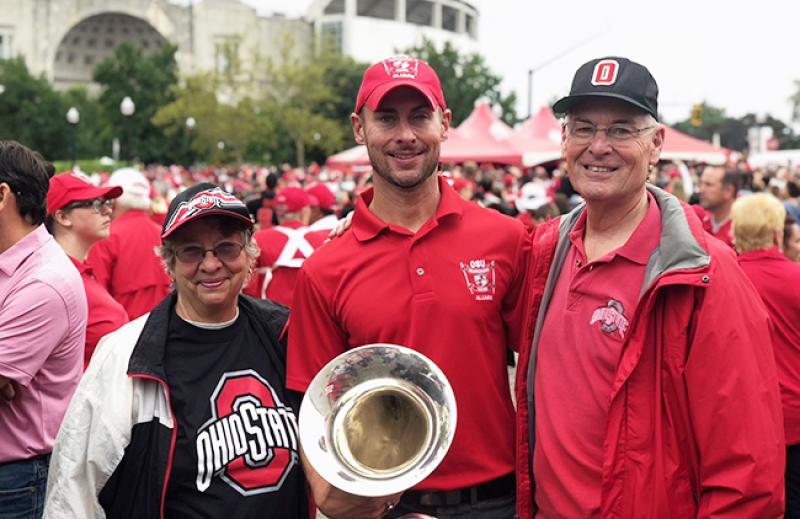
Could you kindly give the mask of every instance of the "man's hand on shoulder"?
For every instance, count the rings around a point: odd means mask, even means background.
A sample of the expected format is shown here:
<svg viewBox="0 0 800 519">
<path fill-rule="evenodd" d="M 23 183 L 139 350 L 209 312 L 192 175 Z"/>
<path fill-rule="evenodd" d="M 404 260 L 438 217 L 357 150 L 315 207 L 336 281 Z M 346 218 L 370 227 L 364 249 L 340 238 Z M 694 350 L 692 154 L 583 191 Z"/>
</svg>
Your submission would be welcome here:
<svg viewBox="0 0 800 519">
<path fill-rule="evenodd" d="M 334 239 L 343 235 L 346 230 L 351 227 L 354 212 L 352 210 L 347 216 L 339 220 L 338 221 L 333 229 L 329 232 L 328 240 Z"/>
</svg>

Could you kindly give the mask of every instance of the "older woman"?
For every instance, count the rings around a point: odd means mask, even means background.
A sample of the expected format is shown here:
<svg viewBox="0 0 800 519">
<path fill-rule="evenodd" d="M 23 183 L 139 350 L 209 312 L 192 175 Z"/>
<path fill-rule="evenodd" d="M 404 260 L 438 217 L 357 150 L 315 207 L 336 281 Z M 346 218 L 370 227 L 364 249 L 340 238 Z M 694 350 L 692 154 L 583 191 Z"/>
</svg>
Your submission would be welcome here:
<svg viewBox="0 0 800 519">
<path fill-rule="evenodd" d="M 766 306 L 773 323 L 771 336 L 777 365 L 784 415 L 784 425 L 787 448 L 786 479 L 786 518 L 800 518 L 800 265 L 789 260 L 781 252 L 784 228 L 785 209 L 779 200 L 770 195 L 761 193 L 740 198 L 733 204 L 732 213 L 734 240 L 739 256 L 740 265 L 755 286 Z"/>
<path fill-rule="evenodd" d="M 258 251 L 252 239 L 252 223 L 244 203 L 212 184 L 204 183 L 182 192 L 169 206 L 159 251 L 176 290 L 150 312 L 103 339 L 74 397 L 56 441 L 50 471 L 45 517 L 159 518 L 164 517 L 211 518 L 228 517 L 309 518 L 306 484 L 298 460 L 296 401 L 285 389 L 285 343 L 279 339 L 287 318 L 287 309 L 269 301 L 258 301 L 240 295 Z"/>
<path fill-rule="evenodd" d="M 129 321 L 128 316 L 124 309 L 94 277 L 92 269 L 86 262 L 88 253 L 93 244 L 109 236 L 113 200 L 122 194 L 122 188 L 118 186 L 108 187 L 95 187 L 84 174 L 69 172 L 51 177 L 47 198 L 47 212 L 46 227 L 69 257 L 80 273 L 85 289 L 88 306 L 88 313 L 84 357 L 84 370 L 88 365 L 97 344 L 101 337 L 114 331 Z"/>
</svg>

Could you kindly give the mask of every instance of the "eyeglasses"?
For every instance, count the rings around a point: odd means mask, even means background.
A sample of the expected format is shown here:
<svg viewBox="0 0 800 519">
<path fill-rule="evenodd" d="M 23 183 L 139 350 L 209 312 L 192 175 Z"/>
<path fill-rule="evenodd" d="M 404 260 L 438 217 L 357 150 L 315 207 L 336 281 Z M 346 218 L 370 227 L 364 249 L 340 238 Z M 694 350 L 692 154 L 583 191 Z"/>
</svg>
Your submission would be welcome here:
<svg viewBox="0 0 800 519">
<path fill-rule="evenodd" d="M 63 210 L 65 211 L 78 208 L 92 208 L 96 213 L 100 214 L 104 212 L 111 212 L 113 209 L 113 200 L 109 199 L 100 198 L 91 200 L 74 202 L 64 207 Z"/>
<path fill-rule="evenodd" d="M 239 243 L 231 242 L 223 242 L 218 244 L 213 249 L 207 249 L 197 246 L 188 246 L 177 249 L 175 252 L 176 257 L 181 261 L 185 263 L 199 263 L 204 260 L 207 252 L 212 252 L 216 258 L 224 262 L 234 261 L 238 258 L 245 246 Z"/>
<path fill-rule="evenodd" d="M 643 132 L 655 128 L 655 126 L 650 126 L 642 128 L 637 128 L 625 125 L 616 124 L 603 128 L 599 128 L 591 124 L 585 123 L 572 123 L 567 125 L 567 129 L 570 136 L 578 143 L 587 143 L 591 141 L 598 132 L 605 132 L 608 140 L 616 144 L 627 143 L 639 136 Z"/>
</svg>

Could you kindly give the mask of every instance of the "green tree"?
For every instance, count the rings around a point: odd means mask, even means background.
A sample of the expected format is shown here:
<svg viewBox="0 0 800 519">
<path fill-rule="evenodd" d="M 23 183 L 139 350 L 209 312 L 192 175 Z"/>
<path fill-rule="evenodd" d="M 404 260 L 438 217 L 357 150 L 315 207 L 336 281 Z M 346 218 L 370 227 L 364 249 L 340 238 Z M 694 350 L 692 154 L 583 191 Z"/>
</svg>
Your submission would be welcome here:
<svg viewBox="0 0 800 519">
<path fill-rule="evenodd" d="M 502 78 L 491 71 L 482 56 L 476 53 L 463 55 L 449 41 L 440 49 L 431 41 L 425 39 L 421 45 L 405 49 L 402 53 L 421 58 L 431 65 L 440 78 L 447 103 L 453 114 L 453 125 L 457 126 L 472 112 L 476 101 L 485 97 L 492 106 L 499 106 L 502 112 L 501 119 L 512 126 L 520 121 L 516 114 L 516 93 L 503 94 L 499 88 Z"/>
<path fill-rule="evenodd" d="M 32 76 L 22 58 L 0 60 L 0 82 L 3 86 L 3 91 L 0 95 L 0 139 L 9 139 L 16 140 L 33 149 L 38 151 L 49 160 L 67 157 L 69 152 L 69 125 L 65 118 L 66 108 L 60 97 L 44 77 L 37 78 Z"/>
<path fill-rule="evenodd" d="M 102 88 L 98 99 L 101 113 L 106 125 L 102 140 L 104 148 L 109 150 L 112 137 L 124 137 L 127 132 L 134 154 L 145 162 L 171 162 L 173 158 L 172 150 L 180 148 L 173 140 L 167 138 L 161 129 L 152 124 L 151 120 L 161 107 L 168 104 L 174 100 L 174 93 L 171 87 L 177 83 L 177 67 L 175 59 L 176 46 L 167 45 L 146 57 L 139 47 L 129 42 L 125 42 L 116 47 L 112 56 L 95 67 L 93 78 Z M 136 107 L 135 113 L 128 118 L 120 114 L 120 104 L 125 96 L 131 97 Z"/>
<path fill-rule="evenodd" d="M 330 154 L 341 150 L 345 142 L 345 127 L 341 120 L 342 107 L 337 108 L 337 103 L 343 102 L 326 81 L 326 74 L 331 74 L 331 68 L 326 62 L 327 53 L 321 53 L 308 60 L 291 56 L 294 43 L 290 38 L 284 38 L 277 60 L 269 59 L 263 61 L 264 83 L 258 105 L 262 111 L 274 120 L 280 132 L 284 132 L 291 139 L 294 150 L 294 163 L 304 168 L 306 162 L 306 155 L 311 151 L 319 151 L 325 154 Z M 280 159 L 280 150 L 276 150 L 275 158 Z"/>
</svg>

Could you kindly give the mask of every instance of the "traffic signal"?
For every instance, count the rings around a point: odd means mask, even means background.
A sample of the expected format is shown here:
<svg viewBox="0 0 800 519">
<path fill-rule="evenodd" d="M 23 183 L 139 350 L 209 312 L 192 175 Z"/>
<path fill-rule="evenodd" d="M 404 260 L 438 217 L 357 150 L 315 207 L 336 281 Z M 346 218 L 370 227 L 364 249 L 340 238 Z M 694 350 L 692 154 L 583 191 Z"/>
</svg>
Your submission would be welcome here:
<svg viewBox="0 0 800 519">
<path fill-rule="evenodd" d="M 703 104 L 695 104 L 692 109 L 690 122 L 692 126 L 697 127 L 702 126 L 703 122 L 702 116 L 703 114 Z"/>
</svg>

